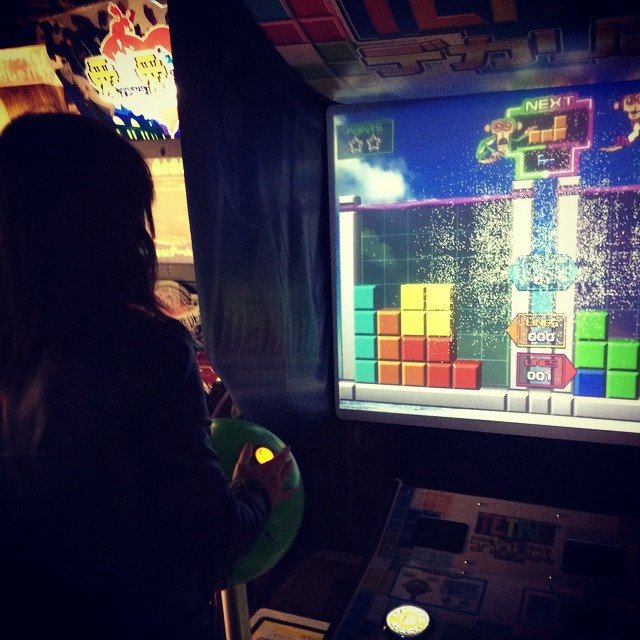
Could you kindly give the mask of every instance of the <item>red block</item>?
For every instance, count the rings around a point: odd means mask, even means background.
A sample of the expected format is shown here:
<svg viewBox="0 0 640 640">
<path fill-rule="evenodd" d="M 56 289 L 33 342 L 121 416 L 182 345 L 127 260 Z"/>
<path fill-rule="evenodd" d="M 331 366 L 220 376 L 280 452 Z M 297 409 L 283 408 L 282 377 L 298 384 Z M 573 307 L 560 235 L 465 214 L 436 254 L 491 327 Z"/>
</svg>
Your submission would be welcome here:
<svg viewBox="0 0 640 640">
<path fill-rule="evenodd" d="M 404 336 L 402 339 L 402 361 L 424 362 L 426 358 L 426 338 L 418 336 Z"/>
<path fill-rule="evenodd" d="M 452 384 L 452 364 L 448 363 L 435 363 L 427 362 L 427 387 L 442 387 L 451 388 Z"/>
<path fill-rule="evenodd" d="M 427 362 L 445 362 L 450 363 L 454 361 L 456 356 L 456 347 L 454 339 L 447 337 L 429 337 L 427 340 Z"/>
<path fill-rule="evenodd" d="M 480 389 L 481 385 L 482 371 L 482 362 L 478 360 L 458 360 L 453 363 L 453 387 L 457 389 Z"/>
</svg>

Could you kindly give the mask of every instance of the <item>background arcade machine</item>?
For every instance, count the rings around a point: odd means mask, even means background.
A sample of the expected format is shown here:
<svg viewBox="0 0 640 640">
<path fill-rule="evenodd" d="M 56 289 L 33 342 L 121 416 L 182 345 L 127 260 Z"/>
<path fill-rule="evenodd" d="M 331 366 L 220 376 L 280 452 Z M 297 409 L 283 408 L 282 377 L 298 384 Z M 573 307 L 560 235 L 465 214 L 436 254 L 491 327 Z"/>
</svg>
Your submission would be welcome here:
<svg viewBox="0 0 640 640">
<path fill-rule="evenodd" d="M 230 410 L 230 401 L 220 380 L 213 370 L 204 351 L 185 188 L 170 37 L 166 17 L 166 6 L 134 0 L 126 3 L 103 2 L 81 3 L 73 10 L 41 19 L 38 25 L 39 36 L 48 57 L 49 66 L 66 101 L 66 109 L 105 122 L 133 144 L 145 158 L 151 172 L 155 188 L 154 215 L 159 273 L 157 293 L 170 315 L 182 322 L 193 336 L 204 387 L 212 414 L 224 414 Z"/>
</svg>

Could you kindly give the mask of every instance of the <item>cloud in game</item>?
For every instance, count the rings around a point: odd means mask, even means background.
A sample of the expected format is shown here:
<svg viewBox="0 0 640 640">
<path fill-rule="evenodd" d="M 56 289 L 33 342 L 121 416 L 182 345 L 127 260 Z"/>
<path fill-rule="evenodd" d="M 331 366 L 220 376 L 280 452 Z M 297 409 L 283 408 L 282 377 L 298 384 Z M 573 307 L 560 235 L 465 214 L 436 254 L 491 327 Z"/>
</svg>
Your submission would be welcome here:
<svg viewBox="0 0 640 640">
<path fill-rule="evenodd" d="M 374 166 L 359 158 L 338 161 L 336 169 L 336 181 L 337 193 L 341 195 L 353 195 L 360 196 L 363 203 L 389 203 L 400 202 L 414 199 L 407 178 L 409 173 L 403 160 L 397 159 L 387 167 Z"/>
</svg>

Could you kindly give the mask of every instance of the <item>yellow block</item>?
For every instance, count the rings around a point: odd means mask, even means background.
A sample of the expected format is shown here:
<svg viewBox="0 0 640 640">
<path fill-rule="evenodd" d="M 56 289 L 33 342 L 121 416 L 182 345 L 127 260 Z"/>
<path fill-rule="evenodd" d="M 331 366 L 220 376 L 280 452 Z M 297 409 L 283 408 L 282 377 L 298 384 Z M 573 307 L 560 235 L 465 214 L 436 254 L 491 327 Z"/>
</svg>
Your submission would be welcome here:
<svg viewBox="0 0 640 640">
<path fill-rule="evenodd" d="M 426 284 L 426 307 L 427 311 L 436 310 L 451 310 L 453 305 L 454 284 L 442 283 L 444 284 Z"/>
<path fill-rule="evenodd" d="M 437 337 L 449 337 L 454 335 L 454 315 L 452 311 L 437 310 L 427 312 L 427 335 Z"/>
<path fill-rule="evenodd" d="M 424 311 L 404 310 L 401 317 L 401 331 L 402 335 L 424 336 L 426 335 L 425 324 L 426 313 Z"/>
<path fill-rule="evenodd" d="M 400 296 L 401 310 L 409 309 L 410 310 L 425 310 L 425 284 L 405 284 L 401 285 Z"/>
</svg>

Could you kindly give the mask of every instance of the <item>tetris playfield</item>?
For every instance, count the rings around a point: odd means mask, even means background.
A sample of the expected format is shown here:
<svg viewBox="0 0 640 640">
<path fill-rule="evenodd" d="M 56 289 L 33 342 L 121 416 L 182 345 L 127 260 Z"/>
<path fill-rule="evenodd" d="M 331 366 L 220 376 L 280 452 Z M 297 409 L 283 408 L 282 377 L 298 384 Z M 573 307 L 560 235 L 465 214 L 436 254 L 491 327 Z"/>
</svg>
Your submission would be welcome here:
<svg viewBox="0 0 640 640">
<path fill-rule="evenodd" d="M 429 640 L 631 640 L 640 634 L 640 571 L 638 549 L 640 522 L 635 520 L 410 487 L 399 483 L 377 546 L 344 615 L 327 632 L 329 640 L 376 640 L 386 638 L 384 623 L 386 613 L 397 605 L 414 604 L 428 611 L 431 621 Z"/>
<path fill-rule="evenodd" d="M 443 99 L 429 102 L 335 108 L 333 119 L 335 273 L 339 410 L 399 417 L 399 421 L 426 415 L 640 433 L 639 365 L 640 329 L 640 84 L 624 84 Z M 452 136 L 451 123 L 463 122 Z"/>
</svg>

